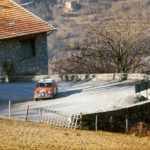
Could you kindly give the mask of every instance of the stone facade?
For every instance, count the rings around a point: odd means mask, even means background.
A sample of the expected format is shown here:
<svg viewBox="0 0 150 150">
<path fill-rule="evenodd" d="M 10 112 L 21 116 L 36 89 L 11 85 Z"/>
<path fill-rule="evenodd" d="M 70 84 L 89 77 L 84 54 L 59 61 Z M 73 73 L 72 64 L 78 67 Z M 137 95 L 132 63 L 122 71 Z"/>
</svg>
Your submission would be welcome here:
<svg viewBox="0 0 150 150">
<path fill-rule="evenodd" d="M 47 78 L 52 78 L 56 80 L 57 81 L 89 81 L 89 80 L 98 82 L 101 81 L 114 81 L 112 80 L 119 81 L 126 80 L 137 81 L 146 80 L 150 80 L 150 75 L 144 74 L 135 74 L 119 73 L 102 74 L 73 74 L 57 75 L 52 75 L 49 71 L 49 75 L 43 75 L 21 76 L 9 76 L 9 81 L 12 82 L 35 82 L 42 79 Z M 0 76 L 0 82 L 4 82 L 7 76 Z M 47 67 L 47 65 L 44 65 L 44 67 Z"/>
<path fill-rule="evenodd" d="M 3 40 L 0 41 L 0 75 L 2 76 L 7 74 L 2 64 L 5 62 L 11 62 L 13 65 L 13 70 L 8 74 L 11 75 L 39 75 L 48 74 L 48 64 L 47 45 L 47 33 L 40 33 L 40 34 L 24 36 L 16 38 L 9 39 Z M 23 58 L 21 48 L 22 50 L 22 46 L 20 41 L 23 40 L 28 39 L 29 41 L 32 37 L 32 40 L 34 37 L 35 43 L 34 45 L 35 49 L 35 56 L 33 57 L 27 58 Z"/>
<path fill-rule="evenodd" d="M 146 102 L 137 105 L 126 108 L 104 112 L 95 113 L 91 114 L 83 114 L 82 117 L 82 126 L 84 129 L 95 130 L 96 122 L 96 117 L 97 119 L 97 130 L 102 130 L 116 132 L 125 132 L 128 125 L 128 130 L 129 130 L 140 122 L 143 122 L 149 125 L 150 125 L 150 116 L 149 118 L 150 112 L 150 102 L 148 102 L 144 101 Z"/>
</svg>

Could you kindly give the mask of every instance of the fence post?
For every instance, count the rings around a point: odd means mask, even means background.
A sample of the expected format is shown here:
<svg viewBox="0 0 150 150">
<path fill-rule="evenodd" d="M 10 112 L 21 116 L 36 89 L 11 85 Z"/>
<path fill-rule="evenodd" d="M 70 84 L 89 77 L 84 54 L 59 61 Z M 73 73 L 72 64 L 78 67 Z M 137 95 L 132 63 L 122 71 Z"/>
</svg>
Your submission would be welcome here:
<svg viewBox="0 0 150 150">
<path fill-rule="evenodd" d="M 126 133 L 128 133 L 128 118 L 126 118 Z"/>
<path fill-rule="evenodd" d="M 25 121 L 29 120 L 28 119 L 29 106 L 29 104 L 26 111 L 26 116 Z"/>
<path fill-rule="evenodd" d="M 95 131 L 97 131 L 98 127 L 98 115 L 96 115 L 95 118 Z"/>
<path fill-rule="evenodd" d="M 140 122 L 139 125 L 138 130 L 140 134 L 142 133 L 143 129 L 143 122 Z"/>
<path fill-rule="evenodd" d="M 80 113 L 80 127 L 81 129 L 83 125 L 82 122 L 82 113 Z"/>
<path fill-rule="evenodd" d="M 9 118 L 11 118 L 11 101 L 9 101 Z"/>
<path fill-rule="evenodd" d="M 42 111 L 40 107 L 39 111 L 40 115 L 40 124 L 42 121 Z"/>
<path fill-rule="evenodd" d="M 114 117 L 110 116 L 110 127 L 112 131 L 113 126 L 112 122 L 113 118 Z"/>
<path fill-rule="evenodd" d="M 148 89 L 146 89 L 146 96 L 148 100 Z"/>
</svg>

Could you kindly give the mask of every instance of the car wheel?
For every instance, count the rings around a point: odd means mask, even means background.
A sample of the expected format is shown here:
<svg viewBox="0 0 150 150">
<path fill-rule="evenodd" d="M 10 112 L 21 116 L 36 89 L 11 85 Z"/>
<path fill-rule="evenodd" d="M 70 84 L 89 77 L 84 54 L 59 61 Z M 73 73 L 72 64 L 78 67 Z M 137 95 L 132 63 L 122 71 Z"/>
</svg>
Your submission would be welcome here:
<svg viewBox="0 0 150 150">
<path fill-rule="evenodd" d="M 55 96 L 53 93 L 52 98 L 52 99 L 56 97 Z"/>
<path fill-rule="evenodd" d="M 34 101 L 38 101 L 38 98 L 34 98 Z"/>
</svg>

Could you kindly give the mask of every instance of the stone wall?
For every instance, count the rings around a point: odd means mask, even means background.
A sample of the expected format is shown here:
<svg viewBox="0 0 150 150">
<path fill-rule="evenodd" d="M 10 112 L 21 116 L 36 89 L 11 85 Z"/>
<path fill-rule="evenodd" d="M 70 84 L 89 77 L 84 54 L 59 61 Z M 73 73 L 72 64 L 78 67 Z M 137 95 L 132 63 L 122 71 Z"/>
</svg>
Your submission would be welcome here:
<svg viewBox="0 0 150 150">
<path fill-rule="evenodd" d="M 88 80 L 95 81 L 111 81 L 116 80 L 120 81 L 121 80 L 131 80 L 135 81 L 146 80 L 150 80 L 150 75 L 142 74 L 134 74 L 118 73 L 112 73 L 108 74 L 75 74 L 59 75 L 47 75 L 31 76 L 10 76 L 8 77 L 10 82 L 35 82 L 42 79 L 51 78 L 55 79 L 57 81 L 90 81 Z M 0 78 L 0 82 L 5 81 L 5 76 L 1 76 Z"/>
<path fill-rule="evenodd" d="M 130 128 L 134 126 L 138 123 L 141 122 L 145 122 L 145 123 L 150 125 L 150 102 L 142 104 L 118 110 L 103 112 L 96 113 L 90 114 L 83 114 L 82 117 L 82 127 L 90 130 L 95 130 L 96 120 L 97 117 L 97 129 L 100 130 L 110 131 L 119 132 L 124 132 L 126 129 L 126 125 L 128 121 L 128 130 L 130 130 Z"/>
<path fill-rule="evenodd" d="M 13 62 L 14 69 L 14 72 L 12 72 L 12 75 L 29 74 L 47 74 L 48 72 L 48 65 L 47 60 L 48 62 L 47 49 L 47 37 L 46 33 L 42 33 L 40 34 L 29 36 L 25 36 L 17 38 L 4 40 L 0 41 L 0 71 L 0 75 L 5 75 L 5 73 L 3 69 L 2 71 L 2 66 L 1 64 L 4 62 Z M 35 49 L 36 53 L 35 57 L 23 59 L 22 56 L 21 49 L 21 45 L 20 40 L 25 39 L 29 39 L 31 38 L 35 38 Z"/>
</svg>

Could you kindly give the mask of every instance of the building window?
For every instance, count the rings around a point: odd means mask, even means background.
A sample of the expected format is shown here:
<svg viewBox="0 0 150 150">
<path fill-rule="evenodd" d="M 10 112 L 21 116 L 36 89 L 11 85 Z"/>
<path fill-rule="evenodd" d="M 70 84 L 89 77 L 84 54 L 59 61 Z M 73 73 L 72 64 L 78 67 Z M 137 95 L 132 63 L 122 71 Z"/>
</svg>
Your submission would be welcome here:
<svg viewBox="0 0 150 150">
<path fill-rule="evenodd" d="M 22 39 L 21 44 L 22 58 L 26 59 L 24 58 L 30 58 L 35 57 L 35 39 L 29 39 L 27 40 L 23 40 Z"/>
</svg>

